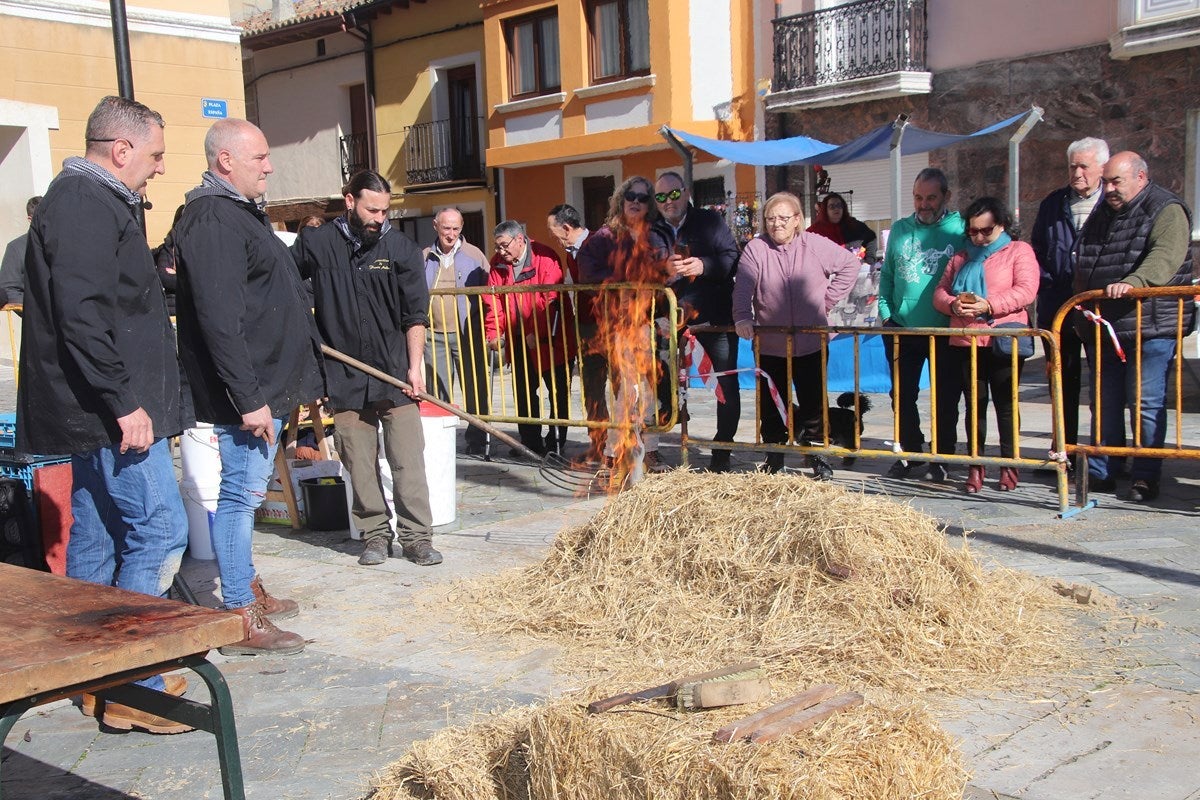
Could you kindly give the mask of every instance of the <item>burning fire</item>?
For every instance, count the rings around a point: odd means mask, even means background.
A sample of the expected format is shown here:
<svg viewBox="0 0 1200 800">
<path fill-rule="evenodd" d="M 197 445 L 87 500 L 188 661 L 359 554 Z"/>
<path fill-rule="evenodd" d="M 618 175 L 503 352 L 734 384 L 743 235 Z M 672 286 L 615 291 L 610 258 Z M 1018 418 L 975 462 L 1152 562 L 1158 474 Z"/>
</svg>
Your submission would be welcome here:
<svg viewBox="0 0 1200 800">
<path fill-rule="evenodd" d="M 600 292 L 596 305 L 600 342 L 607 357 L 615 401 L 611 413 L 614 466 L 609 476 L 609 491 L 614 492 L 642 478 L 645 447 L 642 431 L 648 420 L 654 420 L 658 412 L 657 389 L 664 365 L 659 358 L 654 317 L 668 313 L 661 293 L 668 277 L 665 263 L 648 242 L 648 225 L 643 223 L 619 234 L 612 258 L 612 275 L 605 284 L 635 284 Z M 666 335 L 674 335 L 668 324 Z"/>
</svg>

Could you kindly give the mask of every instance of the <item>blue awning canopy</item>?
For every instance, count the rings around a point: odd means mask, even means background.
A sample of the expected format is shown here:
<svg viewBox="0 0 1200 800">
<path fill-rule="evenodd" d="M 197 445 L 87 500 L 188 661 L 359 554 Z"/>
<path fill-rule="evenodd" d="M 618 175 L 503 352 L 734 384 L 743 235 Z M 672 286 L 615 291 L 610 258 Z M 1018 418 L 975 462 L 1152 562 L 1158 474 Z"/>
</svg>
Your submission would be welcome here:
<svg viewBox="0 0 1200 800">
<path fill-rule="evenodd" d="M 668 127 L 667 131 L 685 143 L 719 158 L 736 163 L 758 166 L 777 166 L 797 164 L 838 164 L 864 160 L 881 160 L 889 157 L 895 123 L 888 123 L 840 146 L 801 136 L 775 140 L 748 142 L 736 142 L 706 138 Z M 1030 112 L 1022 112 L 970 134 L 952 134 L 930 131 L 910 125 L 905 128 L 900 148 L 902 155 L 918 154 L 941 148 L 972 138 L 991 134 L 1017 123 Z"/>
</svg>

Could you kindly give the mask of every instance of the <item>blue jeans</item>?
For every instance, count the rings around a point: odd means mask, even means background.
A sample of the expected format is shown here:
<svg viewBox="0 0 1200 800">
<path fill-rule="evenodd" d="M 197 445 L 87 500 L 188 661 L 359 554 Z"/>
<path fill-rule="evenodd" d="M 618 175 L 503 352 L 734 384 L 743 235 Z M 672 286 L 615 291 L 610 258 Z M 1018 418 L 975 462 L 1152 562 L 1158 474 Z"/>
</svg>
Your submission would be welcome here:
<svg viewBox="0 0 1200 800">
<path fill-rule="evenodd" d="M 217 507 L 212 524 L 212 540 L 221 581 L 221 591 L 225 609 L 237 609 L 251 605 L 254 601 L 251 583 L 256 573 L 252 558 L 252 539 L 255 513 L 262 503 L 274 468 L 274 457 L 283 421 L 276 418 L 274 426 L 276 445 L 268 446 L 265 440 L 241 429 L 239 424 L 213 425 L 217 435 L 222 467 Z"/>
<path fill-rule="evenodd" d="M 1126 352 L 1128 363 L 1122 363 L 1109 342 L 1102 342 L 1100 358 L 1101 381 L 1100 398 L 1100 420 L 1095 415 L 1096 374 L 1093 368 L 1091 380 L 1093 402 L 1092 441 L 1102 445 L 1122 447 L 1127 445 L 1125 418 L 1128 413 L 1131 424 L 1140 410 L 1141 438 L 1133 445 L 1150 448 L 1161 448 L 1165 442 L 1167 415 L 1165 400 L 1169 372 L 1175 353 L 1175 340 L 1171 338 L 1142 339 L 1142 350 L 1140 356 L 1130 345 Z M 1130 474 L 1132 480 L 1142 479 L 1156 484 L 1162 474 L 1162 459 L 1138 457 L 1133 459 Z M 1092 455 L 1089 459 L 1089 476 L 1101 479 L 1109 478 L 1109 457 Z M 1094 343 L 1084 339 L 1089 364 L 1095 365 Z M 1141 379 L 1141 407 L 1136 409 L 1139 362 Z"/>
<path fill-rule="evenodd" d="M 118 444 L 72 456 L 73 482 L 71 505 L 74 519 L 67 549 L 67 576 L 154 596 L 164 596 L 178 571 L 187 542 L 187 517 L 177 485 L 168 441 L 158 438 L 146 453 L 121 452 Z M 161 677 L 156 676 L 138 683 L 160 691 L 164 688 Z"/>
</svg>

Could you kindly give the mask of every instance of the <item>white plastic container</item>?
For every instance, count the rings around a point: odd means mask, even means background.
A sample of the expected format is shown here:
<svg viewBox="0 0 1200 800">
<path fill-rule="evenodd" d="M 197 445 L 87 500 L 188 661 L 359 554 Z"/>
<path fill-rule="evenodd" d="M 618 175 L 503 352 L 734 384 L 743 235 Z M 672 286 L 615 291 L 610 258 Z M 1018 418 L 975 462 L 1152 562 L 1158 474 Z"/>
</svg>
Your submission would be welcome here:
<svg viewBox="0 0 1200 800">
<path fill-rule="evenodd" d="M 182 472 L 181 483 L 196 486 L 215 486 L 220 484 L 221 466 L 218 438 L 211 424 L 197 423 L 196 427 L 185 430 L 180 436 L 180 456 Z"/>
<path fill-rule="evenodd" d="M 457 515 L 456 452 L 456 435 L 458 420 L 456 416 L 428 402 L 420 403 L 424 442 L 424 462 L 432 516 L 432 525 L 437 526 L 453 523 Z"/>
<path fill-rule="evenodd" d="M 219 480 L 215 485 L 201 486 L 185 481 L 179 486 L 188 520 L 188 549 L 193 559 L 210 561 L 215 559 L 212 541 L 212 527 L 220 489 Z"/>
</svg>

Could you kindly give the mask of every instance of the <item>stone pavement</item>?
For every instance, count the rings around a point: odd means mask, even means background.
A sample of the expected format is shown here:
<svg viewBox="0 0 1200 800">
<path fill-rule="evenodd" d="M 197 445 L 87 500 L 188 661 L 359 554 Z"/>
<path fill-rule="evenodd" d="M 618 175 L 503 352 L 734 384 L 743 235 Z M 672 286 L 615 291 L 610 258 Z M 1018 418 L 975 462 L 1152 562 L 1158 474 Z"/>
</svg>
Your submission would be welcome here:
<svg viewBox="0 0 1200 800">
<path fill-rule="evenodd" d="M 256 563 L 272 592 L 299 599 L 303 614 L 285 625 L 310 640 L 304 654 L 285 657 L 213 657 L 229 680 L 236 709 L 247 795 L 254 800 L 294 798 L 357 800 L 366 794 L 372 772 L 403 755 L 411 742 L 490 710 L 538 701 L 575 685 L 553 669 L 554 650 L 536 642 L 480 636 L 454 626 L 455 581 L 529 563 L 543 557 L 557 530 L 584 520 L 602 506 L 603 498 L 578 498 L 550 483 L 533 465 L 461 458 L 458 462 L 459 518 L 435 537 L 447 560 L 440 567 L 420 568 L 398 558 L 374 569 L 356 566 L 359 545 L 342 533 L 315 533 L 262 524 L 255 540 Z M 978 497 L 961 494 L 965 469 L 954 469 L 947 485 L 881 478 L 890 462 L 861 459 L 853 470 L 836 470 L 840 484 L 909 502 L 944 521 L 952 544 L 970 529 L 970 546 L 982 560 L 1093 587 L 1117 598 L 1130 623 L 1103 634 L 1119 645 L 1120 677 L 1086 682 L 1074 689 L 1054 690 L 1036 701 L 1008 696 L 964 699 L 944 717 L 973 773 L 968 798 L 1200 798 L 1200 774 L 1193 766 L 1200 741 L 1200 566 L 1200 477 L 1193 462 L 1168 462 L 1163 497 L 1149 508 L 1101 495 L 1101 506 L 1060 521 L 1048 477 L 1026 473 L 1016 493 L 996 492 L 994 475 Z M 3 796 L 8 800 L 162 798 L 217 798 L 222 796 L 212 737 L 200 733 L 169 737 L 100 733 L 96 723 L 65 701 L 33 711 L 16 725 L 3 752 Z M 1044 390 L 1034 386 L 1024 391 L 1026 447 L 1047 450 L 1049 425 Z M 184 571 L 203 603 L 215 604 L 212 563 L 187 560 Z M 866 434 L 869 442 L 890 438 L 886 396 L 877 396 Z M 713 417 L 711 397 L 692 391 L 693 433 Z M 1185 441 L 1200 441 L 1200 413 L 1185 419 Z M 664 437 L 666 460 L 679 463 L 679 436 Z M 738 452 L 733 460 L 739 469 L 753 468 L 753 454 Z M 743 435 L 752 429 L 753 410 L 745 403 Z M 577 450 L 585 436 L 571 432 Z"/>
</svg>

